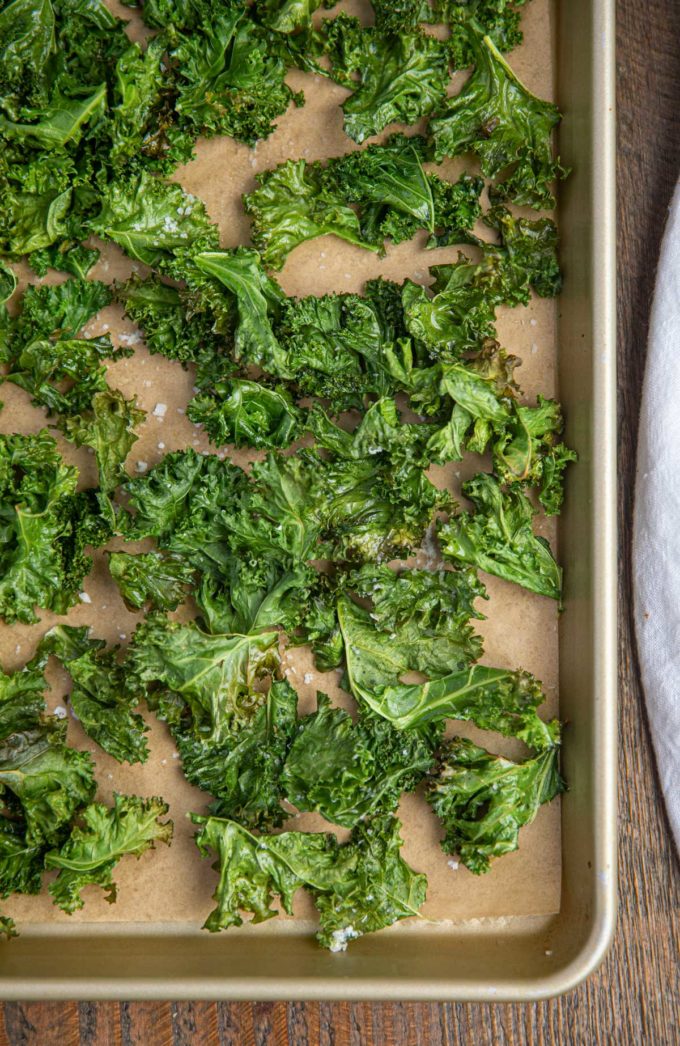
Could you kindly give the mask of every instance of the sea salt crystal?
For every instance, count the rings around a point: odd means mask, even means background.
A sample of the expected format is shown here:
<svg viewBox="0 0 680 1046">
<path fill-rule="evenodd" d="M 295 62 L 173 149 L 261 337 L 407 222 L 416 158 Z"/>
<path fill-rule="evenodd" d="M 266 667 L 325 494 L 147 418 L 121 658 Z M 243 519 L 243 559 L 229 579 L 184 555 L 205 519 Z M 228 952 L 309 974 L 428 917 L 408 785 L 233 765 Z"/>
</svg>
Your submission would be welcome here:
<svg viewBox="0 0 680 1046">
<path fill-rule="evenodd" d="M 163 758 L 165 759 L 161 759 L 161 765 L 167 765 L 167 759 Z"/>
<path fill-rule="evenodd" d="M 20 653 L 21 649 L 21 644 L 16 644 L 15 649 L 15 654 L 17 655 Z"/>
<path fill-rule="evenodd" d="M 531 348 L 531 353 L 535 355 L 538 351 L 538 346 L 536 343 L 532 343 Z"/>
<path fill-rule="evenodd" d="M 304 683 L 307 684 L 311 683 L 314 677 L 312 672 L 308 672 L 304 674 L 303 679 Z"/>
<path fill-rule="evenodd" d="M 146 472 L 148 467 L 148 463 L 142 460 L 138 460 L 135 467 L 137 472 L 142 474 Z"/>
<path fill-rule="evenodd" d="M 353 927 L 349 926 L 342 929 L 334 931 L 331 937 L 331 941 L 329 950 L 334 953 L 345 951 L 349 941 L 361 936 Z"/>
<path fill-rule="evenodd" d="M 162 450 L 165 449 L 165 443 L 161 441 L 157 445 L 158 449 Z"/>
<path fill-rule="evenodd" d="M 535 318 L 531 318 L 530 320 L 530 324 L 532 327 L 537 325 L 537 322 Z"/>
<path fill-rule="evenodd" d="M 452 859 L 447 862 L 448 866 L 454 871 L 458 870 L 459 866 L 459 862 L 455 860 Z"/>
<path fill-rule="evenodd" d="M 160 402 L 155 405 L 153 412 L 153 416 L 160 418 L 164 418 L 167 410 L 167 404 Z"/>
<path fill-rule="evenodd" d="M 60 705 L 55 707 L 54 712 L 54 716 L 60 719 L 63 719 L 67 717 L 67 710 L 62 706 Z"/>
<path fill-rule="evenodd" d="M 119 633 L 119 639 L 124 640 L 126 639 L 126 633 Z"/>
<path fill-rule="evenodd" d="M 92 601 L 91 598 L 87 592 L 83 591 L 79 593 L 79 598 L 82 603 L 87 604 L 91 604 Z"/>
</svg>

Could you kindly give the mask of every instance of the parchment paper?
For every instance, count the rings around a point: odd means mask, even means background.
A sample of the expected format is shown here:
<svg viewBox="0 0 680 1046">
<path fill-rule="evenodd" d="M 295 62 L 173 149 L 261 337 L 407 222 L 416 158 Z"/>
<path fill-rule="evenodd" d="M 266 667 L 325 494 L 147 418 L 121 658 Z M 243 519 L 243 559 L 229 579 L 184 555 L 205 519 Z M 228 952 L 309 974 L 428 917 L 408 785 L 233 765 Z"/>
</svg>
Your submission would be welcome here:
<svg viewBox="0 0 680 1046">
<path fill-rule="evenodd" d="M 185 781 L 170 735 L 147 711 L 151 754 L 146 765 L 120 766 L 88 739 L 69 712 L 69 741 L 92 752 L 96 763 L 100 799 L 109 800 L 112 790 L 165 797 L 175 822 L 175 841 L 137 859 L 126 857 L 115 872 L 119 895 L 115 905 L 106 904 L 101 889 L 87 888 L 85 909 L 70 917 L 54 908 L 48 895 L 11 898 L 4 909 L 20 923 L 190 923 L 199 926 L 210 910 L 216 876 L 194 847 L 187 811 L 204 811 L 207 797 Z M 559 800 L 541 809 L 534 823 L 521 831 L 519 851 L 495 861 L 489 874 L 477 878 L 440 851 L 438 823 L 419 793 L 406 797 L 401 806 L 405 858 L 430 880 L 424 915 L 436 921 L 554 913 L 560 906 L 560 839 Z M 253 189 L 255 173 L 293 156 L 312 160 L 340 154 L 356 147 L 343 133 L 340 103 L 348 92 L 320 78 L 292 71 L 289 84 L 306 92 L 306 106 L 280 117 L 276 133 L 253 151 L 226 138 L 198 142 L 196 159 L 174 176 L 185 188 L 202 198 L 220 228 L 223 247 L 249 242 L 249 224 L 240 204 L 241 193 Z M 109 307 L 88 330 L 90 336 L 109 329 L 114 341 L 133 338 L 135 356 L 109 366 L 109 383 L 129 396 L 135 394 L 148 415 L 128 460 L 128 471 L 154 465 L 166 452 L 188 446 L 214 451 L 201 431 L 187 420 L 183 412 L 192 394 L 193 373 L 148 351 L 118 307 Z M 553 601 L 484 575 L 490 599 L 482 608 L 488 619 L 477 624 L 486 644 L 483 663 L 525 668 L 543 680 L 547 701 L 542 710 L 547 717 L 557 714 L 557 610 Z M 361 290 L 365 280 L 379 275 L 428 283 L 427 266 L 456 259 L 457 247 L 424 251 L 424 234 L 419 240 L 389 248 L 384 259 L 329 236 L 302 245 L 293 252 L 278 278 L 287 294 L 299 295 Z M 0 626 L 0 658 L 5 670 L 15 670 L 31 656 L 38 640 L 57 621 L 92 625 L 95 635 L 124 646 L 142 615 L 127 612 L 99 552 L 83 588 L 91 603 L 80 603 L 65 618 L 43 612 L 38 626 Z M 499 310 L 499 341 L 524 362 L 516 375 L 528 402 L 539 392 L 555 395 L 556 311 L 555 302 L 534 298 L 528 308 Z M 530 89 L 542 97 L 553 98 L 552 0 L 533 0 L 523 11 L 524 45 L 510 56 L 511 64 Z M 312 711 L 317 688 L 328 692 L 336 702 L 351 709 L 352 701 L 337 688 L 338 673 L 318 674 L 307 649 L 285 655 L 287 675 L 300 694 L 300 712 Z M 30 405 L 27 395 L 9 383 L 2 388 L 0 431 L 36 432 L 47 423 L 43 411 Z M 109 246 L 91 275 L 109 282 L 143 270 Z M 461 479 L 481 469 L 479 457 L 452 467 L 431 470 L 438 485 L 449 484 L 458 497 Z M 93 456 L 57 437 L 66 460 L 80 466 L 82 486 L 97 482 Z M 457 724 L 456 732 L 475 738 L 488 748 L 512 756 L 522 753 L 522 745 Z M 49 706 L 67 706 L 68 676 L 52 664 Z M 311 904 L 300 890 L 295 908 L 303 929 L 313 914 Z M 326 828 L 315 815 L 292 817 L 289 828 Z M 447 162 L 443 174 L 455 178 L 461 169 L 475 170 L 469 160 Z M 132 20 L 130 35 L 140 37 L 134 13 L 111 1 L 111 9 Z M 257 929 L 261 932 L 289 931 L 287 920 L 274 920 Z M 537 529 L 555 543 L 555 524 L 541 521 Z M 240 465 L 259 456 L 243 451 L 230 455 Z M 356 2 L 343 8 L 365 16 L 369 4 Z M 156 404 L 166 404 L 165 417 L 152 416 Z"/>
</svg>

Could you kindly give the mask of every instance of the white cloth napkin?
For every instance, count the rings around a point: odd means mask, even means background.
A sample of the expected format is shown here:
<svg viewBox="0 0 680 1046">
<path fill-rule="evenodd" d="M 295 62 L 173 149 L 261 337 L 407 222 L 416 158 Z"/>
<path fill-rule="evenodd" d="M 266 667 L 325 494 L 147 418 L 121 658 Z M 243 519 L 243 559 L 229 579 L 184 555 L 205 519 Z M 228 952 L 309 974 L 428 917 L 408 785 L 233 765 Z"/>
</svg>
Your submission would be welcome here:
<svg viewBox="0 0 680 1046">
<path fill-rule="evenodd" d="M 677 183 L 660 254 L 650 326 L 639 430 L 633 552 L 635 595 L 635 619 L 640 665 L 661 783 L 676 844 L 680 851 L 680 183 Z"/>
</svg>

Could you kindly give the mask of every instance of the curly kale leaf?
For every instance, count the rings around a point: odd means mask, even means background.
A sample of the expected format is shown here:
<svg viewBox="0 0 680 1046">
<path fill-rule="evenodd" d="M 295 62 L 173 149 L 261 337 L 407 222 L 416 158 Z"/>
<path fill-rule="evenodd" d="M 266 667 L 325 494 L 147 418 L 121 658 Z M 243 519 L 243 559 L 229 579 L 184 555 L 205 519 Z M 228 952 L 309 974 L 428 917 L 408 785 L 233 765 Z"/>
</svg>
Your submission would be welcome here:
<svg viewBox="0 0 680 1046">
<path fill-rule="evenodd" d="M 338 615 L 344 641 L 348 684 L 354 696 L 401 730 L 441 721 L 448 718 L 470 720 L 479 727 L 518 737 L 539 751 L 553 743 L 556 724 L 545 724 L 535 712 L 544 699 L 540 685 L 529 673 L 476 666 L 461 669 L 452 658 L 447 671 L 445 661 L 435 643 L 433 650 L 425 639 L 416 653 L 375 629 L 369 613 L 344 596 L 338 602 Z M 420 666 L 432 677 L 425 683 L 408 684 L 400 682 L 402 675 Z"/>
<path fill-rule="evenodd" d="M 105 494 L 111 494 L 125 477 L 124 463 L 132 447 L 138 438 L 134 428 L 146 418 L 146 413 L 136 406 L 136 398 L 128 400 L 117 390 L 108 389 L 93 395 L 92 408 L 75 417 L 66 419 L 62 426 L 65 436 L 79 446 L 87 445 L 94 450 L 98 468 L 100 489 Z"/>
<path fill-rule="evenodd" d="M 435 511 L 451 504 L 450 494 L 434 487 L 423 470 L 427 462 L 424 451 L 430 427 L 423 425 L 401 424 L 394 400 L 382 398 L 370 406 L 356 430 L 351 435 L 332 423 L 321 409 L 310 412 L 309 425 L 319 445 L 333 454 L 332 460 L 323 463 L 324 493 L 323 522 L 332 555 L 336 558 L 367 560 L 388 558 L 418 547 Z M 307 452 L 311 467 L 311 452 Z"/>
<path fill-rule="evenodd" d="M 140 694 L 126 670 L 118 660 L 116 648 L 105 651 L 105 641 L 90 638 L 88 626 L 58 625 L 49 631 L 41 642 L 39 650 L 42 655 L 50 654 L 56 657 L 71 677 L 73 684 L 69 699 L 70 705 L 86 733 L 109 754 L 120 762 L 145 762 L 148 757 L 148 747 L 144 733 L 147 729 L 142 718 L 131 710 L 137 705 Z"/>
<path fill-rule="evenodd" d="M 401 858 L 400 822 L 388 815 L 380 815 L 357 825 L 349 842 L 340 847 L 331 834 L 291 832 L 268 836 L 254 836 L 232 821 L 191 816 L 200 829 L 195 840 L 203 856 L 214 850 L 218 858 L 214 867 L 221 875 L 214 898 L 218 905 L 205 922 L 205 928 L 213 932 L 243 923 L 240 911 L 253 913 L 253 922 L 261 922 L 277 914 L 270 906 L 278 895 L 285 910 L 291 915 L 294 893 L 303 886 L 311 892 L 320 915 L 321 928 L 317 936 L 320 943 L 332 951 L 345 950 L 349 941 L 417 913 L 425 898 L 427 882 L 425 875 L 415 873 Z"/>
<path fill-rule="evenodd" d="M 203 857 L 214 851 L 218 857 L 214 867 L 219 874 L 219 881 L 214 896 L 217 905 L 203 926 L 212 932 L 243 924 L 240 911 L 251 913 L 255 924 L 273 917 L 277 914 L 271 907 L 275 897 L 279 897 L 286 912 L 292 914 L 293 897 L 299 888 L 314 881 L 324 881 L 332 875 L 338 856 L 338 845 L 333 834 L 288 832 L 270 836 L 255 836 L 234 821 L 192 814 L 192 821 L 200 827 L 195 841 Z"/>
<path fill-rule="evenodd" d="M 407 571 L 388 581 L 386 575 L 389 568 L 374 568 L 373 577 L 368 569 L 357 580 L 359 594 L 366 595 L 375 584 L 377 600 L 373 611 L 368 611 L 345 596 L 338 598 L 338 616 L 345 646 L 345 658 L 352 677 L 351 660 L 360 656 L 357 668 L 362 677 L 374 669 L 382 679 L 396 682 L 406 673 L 416 670 L 437 678 L 462 669 L 481 655 L 481 642 L 468 622 L 471 616 L 478 616 L 471 607 L 471 601 L 482 589 L 471 572 L 427 576 L 428 572 Z M 389 599 L 398 600 L 409 596 L 417 600 L 421 597 L 423 604 L 402 608 L 399 617 L 381 617 L 381 604 Z M 392 592 L 387 595 L 379 590 L 381 585 L 388 585 Z M 348 650 L 348 643 L 353 644 L 353 650 Z M 450 608 L 451 618 L 446 615 Z"/>
<path fill-rule="evenodd" d="M 73 279 L 54 286 L 28 285 L 21 301 L 21 311 L 14 323 L 14 333 L 18 343 L 23 347 L 40 340 L 75 339 L 78 334 L 97 313 L 111 302 L 111 290 L 101 281 Z"/>
<path fill-rule="evenodd" d="M 32 728 L 5 736 L 0 743 L 0 792 L 6 797 L 10 794 L 19 802 L 26 827 L 26 841 L 28 845 L 58 845 L 66 827 L 80 806 L 90 801 L 95 791 L 92 761 L 88 753 L 76 751 L 65 744 L 66 722 L 45 717 Z"/>
<path fill-rule="evenodd" d="M 529 287 L 542 297 L 555 297 L 561 292 L 562 280 L 557 253 L 558 243 L 557 229 L 553 220 L 546 218 L 532 220 L 513 216 L 505 206 L 495 205 L 484 217 L 485 223 L 500 233 L 501 248 L 484 244 L 483 249 L 492 257 L 497 254 L 501 260 L 504 277 L 511 291 L 506 292 L 505 301 L 509 304 L 526 303 L 529 299 Z"/>
<path fill-rule="evenodd" d="M 294 404 L 289 392 L 282 386 L 268 387 L 258 382 L 244 379 L 226 379 L 215 384 L 208 393 L 195 397 L 190 403 L 187 414 L 191 421 L 203 425 L 212 443 L 219 446 L 229 443 L 239 447 L 245 446 L 261 449 L 285 448 L 297 438 L 301 430 L 301 412 Z"/>
<path fill-rule="evenodd" d="M 286 300 L 277 333 L 286 353 L 286 364 L 301 395 L 311 395 L 331 400 L 334 411 L 361 406 L 365 394 L 389 395 L 395 391 L 395 380 L 391 373 L 391 359 L 399 353 L 394 346 L 395 338 L 403 332 L 395 329 L 392 315 L 386 315 L 380 297 L 380 287 L 375 287 L 375 298 L 349 294 L 339 295 L 312 296 Z M 374 281 L 382 286 L 387 281 Z"/>
<path fill-rule="evenodd" d="M 332 707 L 326 694 L 317 693 L 317 711 L 300 721 L 283 769 L 281 781 L 287 799 L 301 811 L 317 811 L 328 821 L 351 828 L 363 818 L 380 811 L 394 811 L 403 791 L 412 791 L 433 764 L 433 749 L 438 737 L 415 731 L 404 733 L 396 730 L 386 720 L 364 714 L 355 726 L 348 712 Z"/>
<path fill-rule="evenodd" d="M 146 684 L 157 684 L 166 692 L 179 697 L 188 705 L 192 714 L 194 734 L 212 744 L 218 744 L 229 738 L 236 725 L 249 722 L 264 700 L 264 695 L 254 690 L 255 683 L 275 670 L 279 662 L 277 645 L 279 633 L 209 635 L 192 623 L 182 624 L 158 617 L 150 617 L 136 629 L 130 650 L 129 664 L 137 679 Z"/>
<path fill-rule="evenodd" d="M 556 734 L 555 745 L 520 763 L 490 753 L 463 738 L 454 738 L 445 745 L 437 771 L 429 783 L 427 799 L 447 830 L 442 845 L 445 852 L 458 855 L 461 861 L 476 875 L 489 871 L 490 859 L 517 850 L 520 829 L 533 821 L 541 805 L 552 800 L 566 788 L 558 770 L 559 739 Z"/>
<path fill-rule="evenodd" d="M 300 453 L 290 456 L 270 453 L 265 460 L 254 464 L 251 473 L 251 483 L 244 491 L 235 512 L 224 517 L 232 550 L 253 556 L 273 556 L 297 564 L 319 556 L 318 542 L 323 522 L 323 502 L 328 493 L 328 476 L 322 473 L 323 462 L 315 456 L 311 458 Z"/>
<path fill-rule="evenodd" d="M 0 559 L 0 614 L 8 622 L 20 621 L 30 623 L 38 620 L 34 607 L 64 613 L 76 600 L 84 577 L 91 567 L 91 559 L 83 553 L 86 544 L 101 544 L 109 534 L 97 515 L 87 491 L 76 494 L 77 469 L 64 465 L 52 437 L 46 431 L 32 435 L 0 436 L 0 527 L 3 537 Z"/>
<path fill-rule="evenodd" d="M 322 24 L 323 46 L 330 60 L 332 78 L 354 91 L 343 104 L 345 133 L 359 144 L 392 123 L 414 124 L 420 117 L 430 114 L 445 98 L 449 75 L 449 60 L 446 44 L 418 29 L 410 33 L 384 34 L 374 27 L 362 28 L 357 19 L 343 14 Z"/>
<path fill-rule="evenodd" d="M 535 511 L 529 499 L 521 490 L 513 488 L 504 493 L 497 479 L 487 474 L 480 474 L 463 484 L 463 494 L 473 503 L 475 511 L 454 516 L 440 529 L 439 538 L 443 554 L 458 562 L 470 563 L 487 572 L 516 583 L 534 592 L 561 600 L 562 571 L 554 559 L 547 541 L 533 533 L 531 522 Z"/>
<path fill-rule="evenodd" d="M 130 354 L 129 350 L 113 348 L 108 336 L 89 338 L 78 337 L 78 332 L 96 313 L 110 301 L 110 292 L 103 284 L 75 278 L 55 287 L 28 287 L 22 299 L 22 310 L 11 322 L 7 347 L 1 354 L 9 365 L 6 378 L 29 393 L 33 403 L 46 409 L 47 413 L 68 417 L 89 409 L 94 396 L 107 390 L 105 359 L 116 359 Z"/>
<path fill-rule="evenodd" d="M 91 221 L 91 230 L 97 234 L 118 244 L 131 258 L 172 273 L 178 255 L 214 248 L 218 242 L 218 229 L 209 219 L 204 204 L 175 183 L 168 182 L 143 171 L 139 174 L 119 179 L 109 184 L 101 197 L 101 210 Z M 181 264 L 178 275 L 182 275 Z"/>
<path fill-rule="evenodd" d="M 42 847 L 58 842 L 77 807 L 91 799 L 95 788 L 92 762 L 88 754 L 76 752 L 65 745 L 66 723 L 44 714 L 45 656 L 40 653 L 22 669 L 10 675 L 0 674 L 0 789 L 6 814 L 0 834 L 0 893 L 4 896 L 15 890 L 34 892 L 39 886 Z"/>
<path fill-rule="evenodd" d="M 264 24 L 276 32 L 287 34 L 309 29 L 312 23 L 312 15 L 320 7 L 330 8 L 336 5 L 337 0 L 258 0 L 256 5 L 258 13 Z"/>
<path fill-rule="evenodd" d="M 132 610 L 145 609 L 172 611 L 185 600 L 188 586 L 193 582 L 194 569 L 180 557 L 156 552 L 143 553 L 107 552 L 109 570 L 128 609 Z"/>
<path fill-rule="evenodd" d="M 278 627 L 292 634 L 301 623 L 305 613 L 311 589 L 316 585 L 316 572 L 305 564 L 285 564 L 275 555 L 244 558 L 245 551 L 225 558 L 218 570 L 203 576 L 194 597 L 208 629 L 213 634 L 237 632 L 250 633 Z"/>
<path fill-rule="evenodd" d="M 276 377 L 287 379 L 291 377 L 286 361 L 285 354 L 274 332 L 274 326 L 280 314 L 285 296 L 277 282 L 265 273 L 262 267 L 259 254 L 252 249 L 239 247 L 229 251 L 213 251 L 197 254 L 193 260 L 201 273 L 216 280 L 229 294 L 235 305 L 237 316 L 234 334 L 234 358 L 244 364 L 255 364 Z"/>
<path fill-rule="evenodd" d="M 64 241 L 59 244 L 54 244 L 31 253 L 28 260 L 32 270 L 40 277 L 44 277 L 50 268 L 67 273 L 83 280 L 99 259 L 100 251 L 96 248 L 90 248 L 80 244 L 75 244 Z"/>
<path fill-rule="evenodd" d="M 134 514 L 125 528 L 131 538 L 155 537 L 161 549 L 182 556 L 193 566 L 207 573 L 218 571 L 231 557 L 231 535 L 227 520 L 234 511 L 244 490 L 248 489 L 247 479 L 242 470 L 212 455 L 200 455 L 192 449 L 169 453 L 145 475 L 131 479 L 124 485 Z"/>
<path fill-rule="evenodd" d="M 185 775 L 190 782 L 213 796 L 210 811 L 217 816 L 232 819 L 249 828 L 263 830 L 281 825 L 287 816 L 280 803 L 284 793 L 281 773 L 296 725 L 297 693 L 285 680 L 273 682 L 263 703 L 255 712 L 251 720 L 237 728 L 226 741 L 218 745 L 206 743 L 187 731 L 183 720 L 171 725 Z"/>
<path fill-rule="evenodd" d="M 269 31 L 253 21 L 242 3 L 216 4 L 190 33 L 170 33 L 169 56 L 176 69 L 177 109 L 182 125 L 189 127 L 195 136 L 225 134 L 251 145 L 270 135 L 275 128 L 274 120 L 285 112 L 291 102 L 302 104 L 302 96 L 295 94 L 285 83 L 286 66 Z"/>
<path fill-rule="evenodd" d="M 221 360 L 226 340 L 216 329 L 216 319 L 211 310 L 200 310 L 190 291 L 176 288 L 162 282 L 158 276 L 152 275 L 145 279 L 135 275 L 121 287 L 117 287 L 117 299 L 123 303 L 126 314 L 142 331 L 146 346 L 152 354 L 161 354 L 170 359 L 177 360 L 184 365 L 191 361 L 206 366 L 214 377 L 216 367 L 219 372 L 231 366 L 228 360 Z M 220 327 L 224 327 L 226 301 L 222 306 Z"/>
<path fill-rule="evenodd" d="M 14 272 L 10 266 L 0 259 L 0 305 L 4 305 L 13 295 L 17 286 L 17 278 Z"/>
<path fill-rule="evenodd" d="M 50 0 L 16 0 L 16 2 L 6 5 L 0 16 L 0 104 L 3 110 L 13 116 L 17 115 L 29 92 L 38 92 L 54 47 L 55 17 Z"/>
<path fill-rule="evenodd" d="M 404 918 L 416 916 L 426 897 L 427 879 L 423 873 L 415 873 L 399 854 L 403 843 L 400 833 L 401 825 L 396 817 L 382 813 L 359 822 L 353 830 L 349 842 L 340 848 L 339 859 L 330 881 L 319 886 L 311 885 L 310 889 L 320 915 L 320 929 L 317 935 L 319 943 L 333 952 L 344 951 L 349 941 L 391 925 Z"/>
<path fill-rule="evenodd" d="M 483 174 L 492 179 L 507 173 L 491 190 L 493 200 L 511 200 L 516 204 L 549 209 L 556 204 L 551 187 L 555 180 L 565 176 L 567 172 L 553 156 L 551 134 L 561 118 L 557 105 L 536 98 L 519 81 L 489 37 L 480 38 L 474 30 L 469 38 L 475 62 L 474 72 L 460 93 L 446 101 L 430 123 L 437 160 L 470 152 L 478 154 Z"/>
<path fill-rule="evenodd" d="M 450 36 L 447 40 L 451 63 L 453 69 L 463 69 L 475 62 L 475 52 L 470 40 L 470 27 L 481 29 L 493 42 L 500 51 L 506 52 L 521 44 L 523 37 L 520 27 L 520 9 L 527 0 L 435 0 L 436 18 L 448 24 L 450 31 Z"/>
<path fill-rule="evenodd" d="M 243 197 L 244 207 L 251 220 L 253 244 L 261 252 L 263 263 L 275 269 L 281 269 L 289 253 L 302 242 L 324 235 L 332 234 L 351 243 L 377 250 L 376 246 L 363 242 L 358 214 L 344 200 L 342 195 L 324 191 L 324 168 L 319 162 L 309 163 L 302 160 L 288 160 L 276 167 L 256 175 L 256 189 Z"/>
<path fill-rule="evenodd" d="M 577 459 L 576 453 L 557 439 L 563 428 L 563 420 L 559 403 L 539 395 L 537 406 L 533 407 L 515 404 L 513 417 L 507 428 L 501 431 L 493 447 L 495 471 L 503 483 L 511 484 L 516 482 L 538 486 L 539 490 L 539 499 L 547 514 L 558 514 L 563 500 L 563 475 L 567 465 Z"/>
<path fill-rule="evenodd" d="M 86 886 L 96 885 L 104 889 L 107 901 L 113 903 L 116 899 L 116 886 L 112 878 L 114 869 L 122 857 L 129 854 L 138 858 L 157 842 L 170 843 L 173 832 L 173 821 L 160 821 L 168 811 L 168 805 L 159 798 L 143 799 L 139 797 L 114 794 L 114 805 L 111 809 L 100 803 L 92 803 L 81 812 L 83 827 L 75 826 L 59 850 L 51 850 L 45 856 L 45 867 L 60 872 L 48 888 L 56 905 L 70 914 L 84 906 L 81 892 Z"/>
<path fill-rule="evenodd" d="M 433 295 L 423 287 L 407 280 L 403 286 L 402 297 L 405 321 L 410 335 L 425 345 L 431 357 L 448 359 L 478 348 L 488 339 L 495 336 L 495 311 L 499 301 L 497 293 L 489 293 L 493 288 L 484 268 L 461 258 L 456 264 L 446 267 L 447 280 L 441 278 L 435 283 Z"/>
<path fill-rule="evenodd" d="M 341 602 L 356 625 L 363 625 L 365 650 L 378 664 L 385 655 L 384 670 L 394 664 L 397 677 L 411 670 L 443 675 L 478 658 L 481 653 L 481 642 L 469 624 L 470 619 L 484 617 L 474 604 L 478 598 L 486 598 L 486 591 L 471 568 L 435 572 L 410 568 L 396 571 L 387 566 L 366 565 L 337 581 L 335 588 L 330 585 L 316 593 L 304 622 L 306 636 L 317 654 L 317 664 L 322 669 L 338 667 L 343 649 L 343 634 L 339 628 L 336 601 Z M 347 598 L 347 592 L 354 592 L 370 609 L 357 605 Z M 319 643 L 322 659 L 327 661 L 326 666 L 318 660 Z"/>
<path fill-rule="evenodd" d="M 3 899 L 14 893 L 34 894 L 40 892 L 42 884 L 44 845 L 37 843 L 29 843 L 26 838 L 26 828 L 24 824 L 3 815 L 0 819 L 0 895 Z"/>
</svg>

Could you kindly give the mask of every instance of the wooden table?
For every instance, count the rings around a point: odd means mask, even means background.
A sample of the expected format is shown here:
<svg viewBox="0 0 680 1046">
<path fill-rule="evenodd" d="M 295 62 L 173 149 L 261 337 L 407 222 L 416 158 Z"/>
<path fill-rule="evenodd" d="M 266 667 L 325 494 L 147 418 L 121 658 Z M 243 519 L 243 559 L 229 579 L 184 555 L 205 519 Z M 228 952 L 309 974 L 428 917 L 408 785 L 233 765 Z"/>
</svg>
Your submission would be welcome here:
<svg viewBox="0 0 680 1046">
<path fill-rule="evenodd" d="M 559 1045 L 604 1043 L 619 1046 L 671 1046 L 680 1042 L 680 997 L 677 972 L 680 877 L 661 800 L 642 701 L 631 620 L 629 563 L 636 431 L 650 299 L 664 217 L 680 165 L 680 2 L 676 0 L 618 0 L 619 108 L 619 340 L 621 580 L 620 611 L 620 919 L 614 948 L 602 967 L 583 987 L 563 998 L 537 1005 L 331 1004 L 100 1003 L 6 1004 L 0 1024 L 0 1044 L 47 1046 L 128 1046 L 200 1046 L 217 1043 L 232 1046 L 346 1046 L 417 1046 L 555 1043 Z"/>
</svg>

